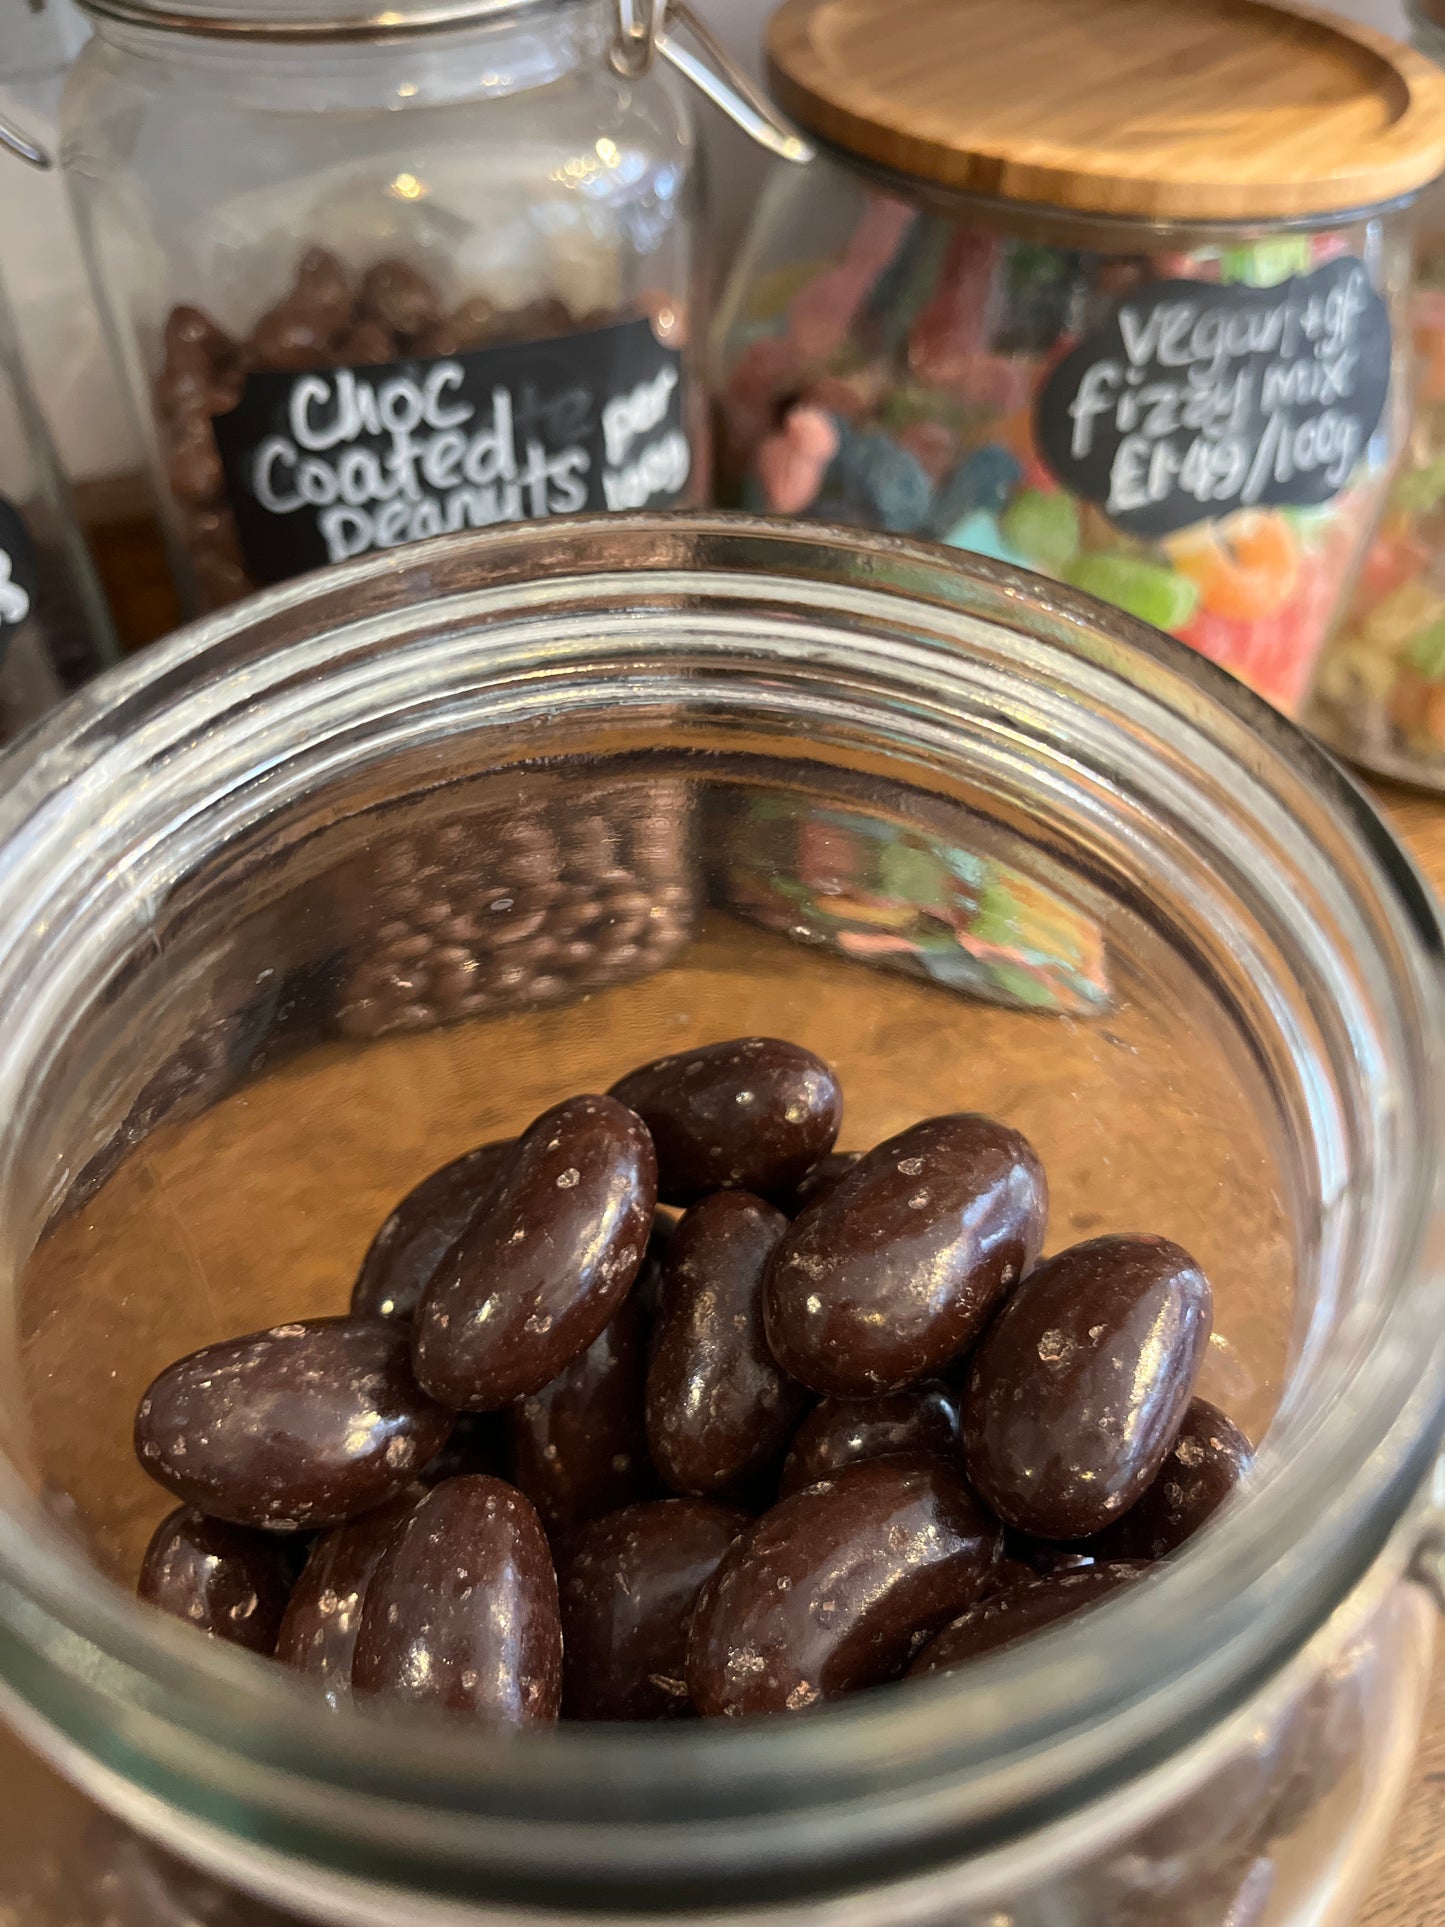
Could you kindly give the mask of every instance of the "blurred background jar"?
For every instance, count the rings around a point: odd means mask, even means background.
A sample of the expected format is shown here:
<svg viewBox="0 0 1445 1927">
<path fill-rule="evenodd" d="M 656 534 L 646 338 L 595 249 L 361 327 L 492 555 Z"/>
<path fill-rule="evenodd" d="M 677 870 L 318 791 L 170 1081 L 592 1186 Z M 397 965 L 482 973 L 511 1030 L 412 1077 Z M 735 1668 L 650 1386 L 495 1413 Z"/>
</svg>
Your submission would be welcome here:
<svg viewBox="0 0 1445 1927">
<path fill-rule="evenodd" d="M 657 18 L 634 0 L 461 0 L 442 8 L 400 4 L 382 24 L 357 0 L 196 0 L 183 11 L 152 0 L 89 0 L 94 36 L 71 71 L 62 112 L 65 159 L 102 304 L 145 430 L 183 598 L 194 610 L 310 568 L 442 531 L 579 510 L 670 506 L 704 499 L 709 465 L 697 352 L 699 182 L 692 121 L 682 86 L 653 55 Z"/>
<path fill-rule="evenodd" d="M 1432 63 L 1369 29 L 1265 6 L 1140 7 L 1129 0 L 1086 0 L 1067 11 L 1032 0 L 786 0 L 768 30 L 774 95 L 828 150 L 830 161 L 772 186 L 721 306 L 717 363 L 723 498 L 772 511 L 920 534 L 1058 577 L 1180 637 L 1292 712 L 1303 702 L 1325 636 L 1365 552 L 1406 427 L 1411 199 L 1445 163 L 1445 92 Z"/>
<path fill-rule="evenodd" d="M 9 301 L 0 282 L 0 742 L 8 741 L 105 664 L 116 659 L 117 653 L 105 606 L 52 448 L 24 374 Z"/>
<path fill-rule="evenodd" d="M 1309 717 L 1312 727 L 1342 752 L 1379 773 L 1445 790 L 1445 186 L 1437 186 L 1422 204 L 1411 320 L 1418 357 L 1414 413 L 1405 454 L 1350 604 L 1323 657 Z M 1436 62 L 1445 66 L 1445 0 L 1414 0 L 1415 42 Z"/>
</svg>

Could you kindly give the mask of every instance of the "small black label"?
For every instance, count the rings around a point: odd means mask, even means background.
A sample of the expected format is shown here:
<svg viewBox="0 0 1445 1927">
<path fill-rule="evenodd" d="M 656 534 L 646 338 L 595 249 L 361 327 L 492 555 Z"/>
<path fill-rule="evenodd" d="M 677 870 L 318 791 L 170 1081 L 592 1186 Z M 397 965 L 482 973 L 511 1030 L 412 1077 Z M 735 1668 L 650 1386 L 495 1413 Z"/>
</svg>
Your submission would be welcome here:
<svg viewBox="0 0 1445 1927">
<path fill-rule="evenodd" d="M 554 339 L 367 367 L 250 374 L 236 409 L 212 420 L 245 561 L 253 580 L 270 584 L 320 566 L 440 533 L 583 511 L 675 506 L 688 483 L 693 458 L 685 428 L 681 356 L 658 342 L 648 321 L 640 319 Z"/>
<path fill-rule="evenodd" d="M 4 497 L 0 495 L 0 654 L 4 649 L 12 632 L 27 620 L 33 610 L 37 589 L 37 576 L 35 552 L 28 530 L 18 510 Z"/>
<path fill-rule="evenodd" d="M 1303 276 L 1267 288 L 1176 280 L 1152 284 L 1118 302 L 1109 320 L 1066 355 L 1047 378 L 1036 404 L 1036 434 L 1043 456 L 1065 487 L 1099 506 L 1121 529 L 1153 537 L 1244 507 L 1267 504 L 1320 505 L 1344 488 L 1380 421 L 1390 379 L 1391 337 L 1388 310 L 1359 259 L 1342 256 Z"/>
</svg>

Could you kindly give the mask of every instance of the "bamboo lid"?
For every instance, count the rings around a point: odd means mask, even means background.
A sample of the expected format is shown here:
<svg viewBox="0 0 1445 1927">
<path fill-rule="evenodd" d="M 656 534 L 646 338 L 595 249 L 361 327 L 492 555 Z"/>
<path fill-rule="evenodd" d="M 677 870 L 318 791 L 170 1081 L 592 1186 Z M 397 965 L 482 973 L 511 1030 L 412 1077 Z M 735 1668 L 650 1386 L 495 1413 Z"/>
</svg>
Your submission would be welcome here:
<svg viewBox="0 0 1445 1927">
<path fill-rule="evenodd" d="M 769 27 L 772 86 L 781 105 L 826 141 L 873 163 L 941 185 L 1017 202 L 1102 214 L 1186 221 L 1235 221 L 1330 213 L 1377 204 L 1414 192 L 1445 170 L 1445 73 L 1391 38 L 1308 6 L 1260 0 L 785 0 Z"/>
</svg>

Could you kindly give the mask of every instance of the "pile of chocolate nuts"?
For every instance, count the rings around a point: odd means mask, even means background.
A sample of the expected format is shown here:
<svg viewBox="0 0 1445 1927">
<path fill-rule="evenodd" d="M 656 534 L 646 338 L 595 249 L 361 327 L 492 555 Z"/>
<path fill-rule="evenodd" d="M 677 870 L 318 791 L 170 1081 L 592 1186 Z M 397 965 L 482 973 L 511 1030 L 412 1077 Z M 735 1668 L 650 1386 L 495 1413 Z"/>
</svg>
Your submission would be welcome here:
<svg viewBox="0 0 1445 1927">
<path fill-rule="evenodd" d="M 365 1256 L 346 1311 L 208 1346 L 163 1370 L 140 1397 L 134 1437 L 141 1466 L 182 1503 L 155 1531 L 140 1574 L 140 1596 L 205 1632 L 298 1668 L 328 1701 L 405 1701 L 506 1723 L 790 1714 L 903 1676 L 948 1672 L 1140 1582 L 1215 1513 L 1249 1468 L 1249 1443 L 1194 1391 L 1213 1323 L 1210 1285 L 1186 1251 L 1156 1235 L 1105 1235 L 1045 1258 L 1046 1174 L 1030 1144 L 1010 1125 L 968 1112 L 924 1119 L 862 1154 L 836 1152 L 843 1097 L 829 1066 L 795 1043 L 746 1037 L 668 1056 L 547 1110 L 516 1139 L 479 1146 L 431 1175 L 398 1203 Z"/>
</svg>

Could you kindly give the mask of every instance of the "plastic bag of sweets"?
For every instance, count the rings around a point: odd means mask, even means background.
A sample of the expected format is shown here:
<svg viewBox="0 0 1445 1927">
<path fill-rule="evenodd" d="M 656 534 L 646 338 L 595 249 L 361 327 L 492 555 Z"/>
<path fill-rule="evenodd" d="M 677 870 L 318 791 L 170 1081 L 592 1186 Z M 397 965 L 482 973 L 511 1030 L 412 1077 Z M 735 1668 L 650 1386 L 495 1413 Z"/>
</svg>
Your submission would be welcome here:
<svg viewBox="0 0 1445 1927">
<path fill-rule="evenodd" d="M 706 396 L 696 373 L 699 186 L 689 92 L 671 70 L 678 63 L 742 112 L 716 48 L 696 46 L 659 7 L 635 33 L 624 0 L 460 0 L 442 9 L 411 0 L 379 12 L 357 0 L 134 0 L 122 9 L 93 0 L 94 36 L 69 75 L 62 113 L 64 153 L 93 276 L 143 425 L 181 593 L 195 612 L 311 569 L 437 534 L 527 518 L 700 504 L 709 487 Z M 762 113 L 752 130 L 786 151 L 789 137 Z"/>
<path fill-rule="evenodd" d="M 830 143 L 831 161 L 775 185 L 723 304 L 717 364 L 720 459 L 728 496 L 753 508 L 920 534 L 1058 578 L 1177 636 L 1292 712 L 1304 702 L 1324 638 L 1369 544 L 1404 428 L 1410 238 L 1406 203 L 1445 165 L 1445 79 L 1414 52 L 1349 23 L 1215 0 L 1184 10 L 1093 0 L 1063 11 L 1040 0 L 901 0 L 886 10 L 892 56 L 882 76 L 868 53 L 882 31 L 882 0 L 786 0 L 770 28 L 771 77 L 780 102 Z M 1302 109 L 1301 74 L 1319 81 L 1321 107 Z"/>
<path fill-rule="evenodd" d="M 1445 790 L 1445 189 L 1437 188 L 1421 205 L 1414 291 L 1410 312 L 1416 359 L 1413 417 L 1404 459 L 1393 483 L 1383 517 L 1360 572 L 1350 604 L 1325 649 L 1308 714 L 1311 725 L 1342 752 L 1380 772 Z M 1445 65 L 1445 0 L 1420 0 L 1416 10 L 1416 44 Z"/>
</svg>

